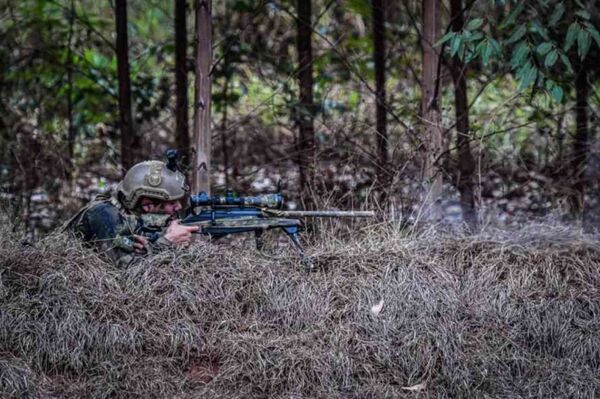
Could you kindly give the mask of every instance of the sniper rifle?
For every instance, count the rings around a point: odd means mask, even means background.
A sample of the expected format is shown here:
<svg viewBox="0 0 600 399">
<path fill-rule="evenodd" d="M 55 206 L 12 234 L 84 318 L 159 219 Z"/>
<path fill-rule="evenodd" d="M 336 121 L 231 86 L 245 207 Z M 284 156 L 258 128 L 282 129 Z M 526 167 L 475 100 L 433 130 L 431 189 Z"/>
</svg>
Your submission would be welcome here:
<svg viewBox="0 0 600 399">
<path fill-rule="evenodd" d="M 281 229 L 286 233 L 302 258 L 306 255 L 297 235 L 302 224 L 300 218 L 315 217 L 372 217 L 376 214 L 372 211 L 316 211 L 294 210 L 282 210 L 284 199 L 280 193 L 255 196 L 237 197 L 229 190 L 225 195 L 210 196 L 203 192 L 190 196 L 190 207 L 187 216 L 182 219 L 181 224 L 202 226 L 198 233 L 209 235 L 212 238 L 220 238 L 230 234 L 254 232 L 256 240 L 257 249 L 261 251 L 264 247 L 263 232 L 272 229 Z M 198 208 L 202 209 L 198 213 L 194 210 Z"/>
</svg>

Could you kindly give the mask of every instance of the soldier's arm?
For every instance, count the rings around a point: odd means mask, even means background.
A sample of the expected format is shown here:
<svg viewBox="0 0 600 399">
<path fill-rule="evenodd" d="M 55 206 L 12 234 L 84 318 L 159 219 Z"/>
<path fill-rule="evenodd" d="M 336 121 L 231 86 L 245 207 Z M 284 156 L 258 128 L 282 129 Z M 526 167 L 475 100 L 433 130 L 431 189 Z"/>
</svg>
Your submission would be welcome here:
<svg viewBox="0 0 600 399">
<path fill-rule="evenodd" d="M 181 220 L 174 220 L 170 222 L 170 223 L 162 238 L 167 241 L 174 245 L 182 246 L 186 246 L 190 244 L 193 240 L 193 233 L 198 231 L 201 227 L 197 225 L 186 225 L 180 224 Z"/>
<path fill-rule="evenodd" d="M 117 207 L 109 203 L 101 203 L 89 209 L 82 219 L 78 229 L 83 235 L 85 240 L 89 242 L 97 248 L 100 252 L 104 254 L 116 265 L 120 267 L 126 267 L 131 265 L 141 258 L 140 254 L 136 253 L 135 248 L 136 241 L 134 239 L 131 230 L 136 226 L 130 226 Z"/>
<path fill-rule="evenodd" d="M 198 226 L 189 226 L 180 224 L 180 220 L 176 219 L 171 221 L 161 232 L 156 232 L 144 237 L 135 236 L 139 243 L 134 244 L 136 250 L 141 250 L 142 248 L 148 252 L 159 252 L 162 250 L 176 246 L 188 246 L 193 240 L 192 234 L 201 228 Z"/>
</svg>

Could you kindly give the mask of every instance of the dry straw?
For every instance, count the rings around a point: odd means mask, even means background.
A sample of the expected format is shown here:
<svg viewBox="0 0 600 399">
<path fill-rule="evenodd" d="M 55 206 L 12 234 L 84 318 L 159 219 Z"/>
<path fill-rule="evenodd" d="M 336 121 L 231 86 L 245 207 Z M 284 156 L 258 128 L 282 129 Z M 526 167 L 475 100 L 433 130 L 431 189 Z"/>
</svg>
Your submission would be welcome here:
<svg viewBox="0 0 600 399">
<path fill-rule="evenodd" d="M 309 241 L 313 270 L 309 272 L 285 243 L 267 255 L 258 254 L 245 242 L 230 245 L 199 245 L 189 249 L 162 253 L 126 270 L 118 270 L 92 252 L 63 236 L 51 236 L 33 245 L 23 245 L 6 230 L 0 234 L 0 397 L 26 398 L 428 398 L 596 397 L 600 395 L 600 251 L 596 239 L 556 226 L 537 226 L 507 233 L 492 231 L 475 236 L 450 236 L 433 229 L 411 237 L 390 226 L 363 226 L 355 231 L 333 224 L 323 224 Z"/>
</svg>

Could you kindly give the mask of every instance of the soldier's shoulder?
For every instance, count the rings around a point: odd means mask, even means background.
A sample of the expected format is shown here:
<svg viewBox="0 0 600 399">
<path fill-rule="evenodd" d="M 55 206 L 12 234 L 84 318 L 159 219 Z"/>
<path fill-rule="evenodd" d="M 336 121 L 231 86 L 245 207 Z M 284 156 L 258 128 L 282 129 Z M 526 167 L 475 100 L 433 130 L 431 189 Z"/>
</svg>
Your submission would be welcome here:
<svg viewBox="0 0 600 399">
<path fill-rule="evenodd" d="M 88 217 L 111 218 L 118 218 L 122 213 L 121 209 L 109 201 L 104 201 L 100 202 L 92 203 L 88 208 L 86 213 Z"/>
<path fill-rule="evenodd" d="M 116 236 L 124 222 L 126 216 L 122 210 L 117 206 L 109 201 L 93 202 L 86 211 L 81 220 L 82 229 L 85 237 L 100 237 L 104 238 Z"/>
</svg>

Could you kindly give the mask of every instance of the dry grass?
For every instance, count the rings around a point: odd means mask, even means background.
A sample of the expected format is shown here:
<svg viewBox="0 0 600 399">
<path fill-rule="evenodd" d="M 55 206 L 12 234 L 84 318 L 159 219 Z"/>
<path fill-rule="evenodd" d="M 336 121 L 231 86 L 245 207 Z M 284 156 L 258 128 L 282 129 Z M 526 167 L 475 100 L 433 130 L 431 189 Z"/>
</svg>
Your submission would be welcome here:
<svg viewBox="0 0 600 399">
<path fill-rule="evenodd" d="M 409 237 L 387 226 L 372 226 L 353 235 L 320 236 L 310 248 L 317 271 L 308 272 L 291 251 L 276 259 L 264 257 L 250 249 L 211 245 L 164 253 L 125 271 L 116 270 L 94 254 L 58 235 L 25 247 L 7 232 L 2 233 L 0 256 L 0 396 L 20 398 L 122 397 L 127 398 L 434 398 L 597 397 L 600 393 L 600 249 L 595 239 L 563 227 L 537 226 L 517 232 L 491 232 L 472 237 L 441 235 L 433 230 Z M 370 309 L 384 300 L 379 315 Z"/>
</svg>

